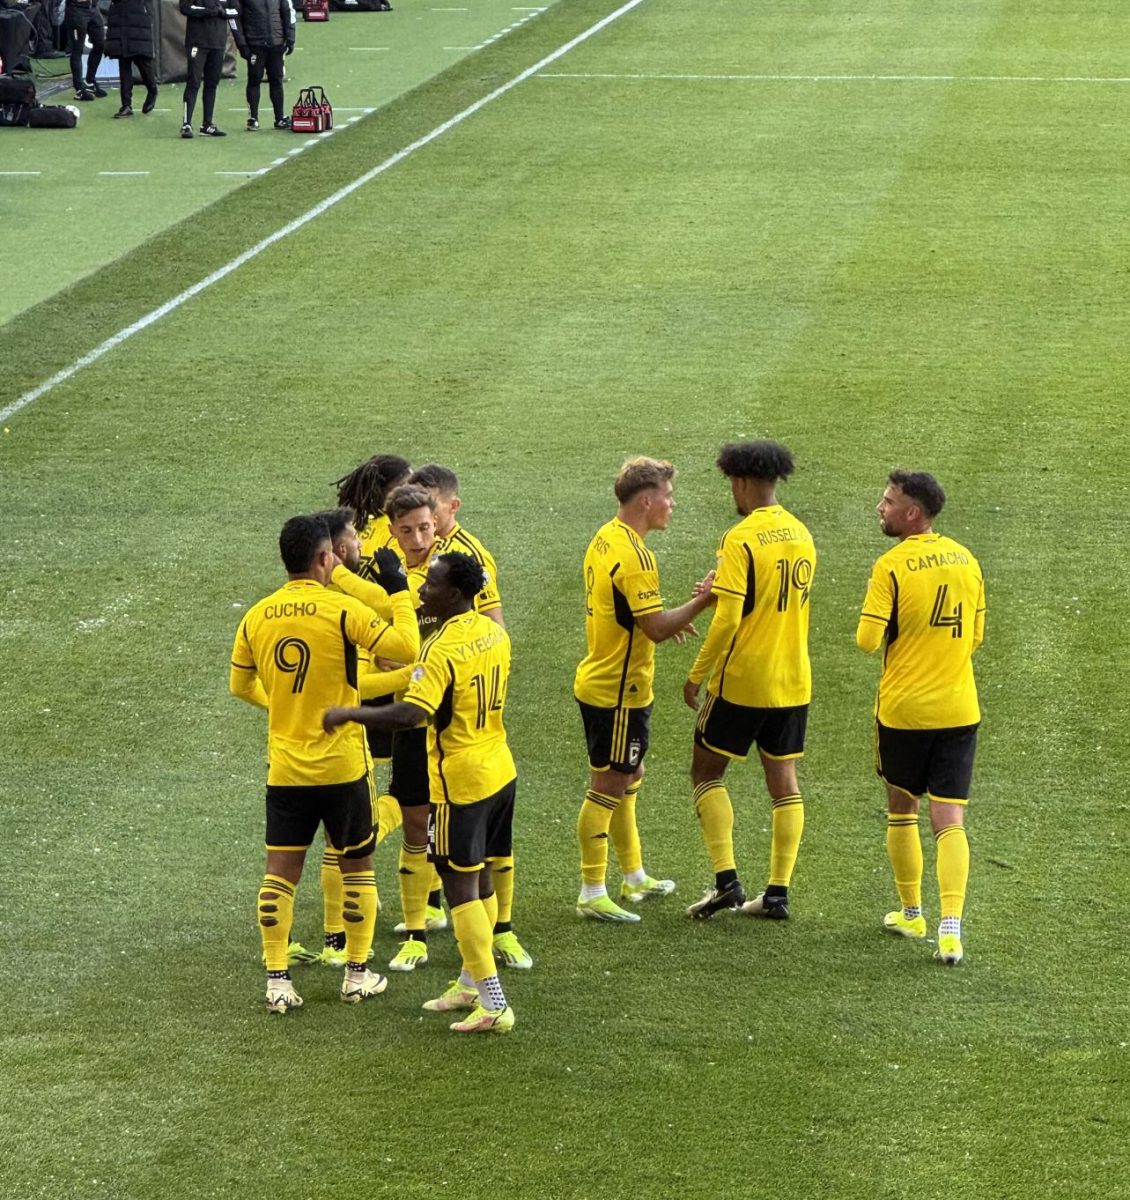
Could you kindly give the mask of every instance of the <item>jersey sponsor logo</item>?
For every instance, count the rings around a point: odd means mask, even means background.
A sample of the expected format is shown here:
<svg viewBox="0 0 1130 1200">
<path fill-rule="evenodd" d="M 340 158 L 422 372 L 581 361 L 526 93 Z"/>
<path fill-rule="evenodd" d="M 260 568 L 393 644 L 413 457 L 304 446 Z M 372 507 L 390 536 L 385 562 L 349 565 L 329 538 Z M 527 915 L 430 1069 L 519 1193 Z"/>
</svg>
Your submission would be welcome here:
<svg viewBox="0 0 1130 1200">
<path fill-rule="evenodd" d="M 971 561 L 969 555 L 960 551 L 943 551 L 920 556 L 916 559 L 908 557 L 906 564 L 908 570 L 914 572 L 940 566 L 960 564 L 965 565 Z"/>
<path fill-rule="evenodd" d="M 317 615 L 317 604 L 311 600 L 302 602 L 282 602 L 266 606 L 264 613 L 265 619 L 285 618 Z"/>
<path fill-rule="evenodd" d="M 637 592 L 637 601 L 643 601 L 660 598 L 661 592 L 657 589 L 649 589 L 651 590 Z"/>
</svg>

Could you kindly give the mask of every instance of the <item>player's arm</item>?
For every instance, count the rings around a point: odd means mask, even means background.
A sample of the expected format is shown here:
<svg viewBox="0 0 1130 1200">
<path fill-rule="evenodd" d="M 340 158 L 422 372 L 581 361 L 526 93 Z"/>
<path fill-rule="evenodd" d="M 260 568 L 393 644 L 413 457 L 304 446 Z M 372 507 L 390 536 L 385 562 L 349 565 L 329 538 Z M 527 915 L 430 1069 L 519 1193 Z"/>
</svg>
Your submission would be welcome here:
<svg viewBox="0 0 1130 1200">
<path fill-rule="evenodd" d="M 268 697 L 257 672 L 257 668 L 246 630 L 246 623 L 242 622 L 237 632 L 232 652 L 229 685 L 230 692 L 236 697 L 263 709 L 268 708 Z"/>
<path fill-rule="evenodd" d="M 359 600 L 388 622 L 392 619 L 392 606 L 390 597 L 386 590 L 379 584 L 363 578 L 342 565 L 334 567 L 331 581 L 340 591 Z"/>
<path fill-rule="evenodd" d="M 330 732 L 344 724 L 353 722 L 380 732 L 393 732 L 410 729 L 425 723 L 429 713 L 415 704 L 402 701 L 380 707 L 330 708 L 323 715 L 323 727 L 326 732 Z"/>
<path fill-rule="evenodd" d="M 890 572 L 883 567 L 881 558 L 873 568 L 867 594 L 864 602 L 856 632 L 856 645 L 866 653 L 872 653 L 880 647 L 886 634 L 894 603 L 893 581 Z"/>
<path fill-rule="evenodd" d="M 361 674 L 358 681 L 360 695 L 363 700 L 369 700 L 392 694 L 405 689 L 411 681 L 412 666 L 406 666 L 391 670 L 372 671 Z"/>
<path fill-rule="evenodd" d="M 974 623 L 973 646 L 974 651 L 980 646 L 984 638 L 986 611 L 984 581 L 981 577 Z"/>
<path fill-rule="evenodd" d="M 484 548 L 482 565 L 486 578 L 486 585 L 476 598 L 475 605 L 477 613 L 489 617 L 505 630 L 505 622 L 503 616 L 502 603 L 497 581 L 497 567 L 494 559 Z"/>
<path fill-rule="evenodd" d="M 715 601 L 708 582 L 705 587 L 689 600 L 675 608 L 636 615 L 636 622 L 647 637 L 653 642 L 658 644 L 685 632 L 692 635 L 697 633 L 692 623 L 695 617 Z M 702 588 L 702 581 L 695 587 Z"/>
<path fill-rule="evenodd" d="M 378 585 L 387 594 L 391 611 L 391 623 L 387 623 L 374 634 L 361 632 L 354 640 L 368 651 L 372 657 L 381 657 L 401 663 L 413 663 L 420 651 L 419 633 L 414 604 L 400 560 L 393 551 L 386 548 L 376 551 L 374 563 L 378 569 Z M 375 586 L 358 579 L 365 586 Z"/>
<path fill-rule="evenodd" d="M 691 709 L 698 709 L 698 695 L 702 683 L 712 672 L 717 659 L 726 652 L 738 630 L 742 617 L 743 597 L 728 591 L 714 591 L 713 596 L 716 606 L 706 638 L 684 684 L 684 700 Z"/>
</svg>

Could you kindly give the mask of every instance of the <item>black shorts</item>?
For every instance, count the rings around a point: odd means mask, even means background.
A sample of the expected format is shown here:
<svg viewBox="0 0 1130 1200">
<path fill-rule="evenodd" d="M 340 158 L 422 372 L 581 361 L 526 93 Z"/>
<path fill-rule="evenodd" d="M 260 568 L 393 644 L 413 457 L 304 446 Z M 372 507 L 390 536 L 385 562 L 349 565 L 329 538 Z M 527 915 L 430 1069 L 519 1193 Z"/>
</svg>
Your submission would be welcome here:
<svg viewBox="0 0 1130 1200">
<path fill-rule="evenodd" d="M 366 728 L 366 734 L 369 750 L 374 761 L 382 763 L 388 762 L 391 758 L 393 733 Z M 393 701 L 393 695 L 387 695 L 367 700 L 362 700 L 362 706 L 375 708 L 390 705 Z"/>
<path fill-rule="evenodd" d="M 320 823 L 324 826 L 327 844 L 347 858 L 364 857 L 374 850 L 374 798 L 370 774 L 350 783 L 309 786 L 268 786 L 266 792 L 266 845 L 268 850 L 302 850 L 311 846 Z"/>
<path fill-rule="evenodd" d="M 804 751 L 808 710 L 808 705 L 771 708 L 745 706 L 708 693 L 698 715 L 694 737 L 695 744 L 730 759 L 745 760 L 755 742 L 762 756 L 773 759 L 788 759 L 801 757 Z"/>
<path fill-rule="evenodd" d="M 429 858 L 439 869 L 460 872 L 475 872 L 492 860 L 512 855 L 512 826 L 517 780 L 513 780 L 492 796 L 469 805 L 447 803 L 431 805 L 428 820 L 428 836 Z"/>
<path fill-rule="evenodd" d="M 641 766 L 649 745 L 651 705 L 640 708 L 603 708 L 592 706 L 578 700 L 585 732 L 590 768 L 595 771 L 613 770 L 626 774 L 633 774 Z"/>
<path fill-rule="evenodd" d="M 976 746 L 978 725 L 932 729 L 895 729 L 877 723 L 876 769 L 879 776 L 887 783 L 915 797 L 926 795 L 931 799 L 946 802 L 965 803 L 969 797 Z"/>
<path fill-rule="evenodd" d="M 397 731 L 392 738 L 389 792 L 403 808 L 429 804 L 430 798 L 427 741 L 427 730 L 424 726 L 405 730 Z"/>
</svg>

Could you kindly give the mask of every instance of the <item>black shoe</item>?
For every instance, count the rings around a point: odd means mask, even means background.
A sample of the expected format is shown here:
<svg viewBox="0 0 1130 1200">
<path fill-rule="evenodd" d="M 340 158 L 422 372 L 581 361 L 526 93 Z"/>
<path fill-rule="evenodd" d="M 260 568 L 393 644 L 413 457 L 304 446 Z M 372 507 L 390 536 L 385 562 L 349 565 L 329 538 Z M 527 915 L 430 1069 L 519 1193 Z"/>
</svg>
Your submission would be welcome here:
<svg viewBox="0 0 1130 1200">
<path fill-rule="evenodd" d="M 96 98 L 94 92 L 84 87 L 76 90 L 75 99 L 81 101 L 92 101 Z"/>
<path fill-rule="evenodd" d="M 142 114 L 149 114 L 155 107 L 158 96 L 158 89 L 155 87 L 147 91 L 147 95 L 142 107 Z"/>
<path fill-rule="evenodd" d="M 114 115 L 114 119 L 127 118 L 134 116 L 131 105 L 122 105 Z"/>
<path fill-rule="evenodd" d="M 747 915 L 774 920 L 788 920 L 790 915 L 787 896 L 774 895 L 770 896 L 763 892 L 749 901 L 742 905 L 742 912 Z"/>
<path fill-rule="evenodd" d="M 213 137 L 221 137 L 226 136 L 226 133 L 220 129 L 213 123 L 201 127 L 200 132 L 202 136 Z"/>
<path fill-rule="evenodd" d="M 85 90 L 89 90 L 97 98 L 105 98 L 109 93 L 96 82 L 88 81 Z"/>
<path fill-rule="evenodd" d="M 728 909 L 740 908 L 745 902 L 745 894 L 740 881 L 734 880 L 721 889 L 715 886 L 707 890 L 702 899 L 689 906 L 686 913 L 693 918 L 703 920 L 710 919 L 718 912 Z"/>
<path fill-rule="evenodd" d="M 180 137 L 184 139 L 192 139 L 194 135 L 191 125 L 188 122 L 181 125 L 180 133 Z"/>
<path fill-rule="evenodd" d="M 254 117 L 248 117 L 246 124 L 247 131 L 257 131 L 260 127 L 258 119 Z"/>
<path fill-rule="evenodd" d="M 278 130 L 291 130 L 291 117 L 284 117 L 276 119 L 274 122 L 274 128 Z"/>
</svg>

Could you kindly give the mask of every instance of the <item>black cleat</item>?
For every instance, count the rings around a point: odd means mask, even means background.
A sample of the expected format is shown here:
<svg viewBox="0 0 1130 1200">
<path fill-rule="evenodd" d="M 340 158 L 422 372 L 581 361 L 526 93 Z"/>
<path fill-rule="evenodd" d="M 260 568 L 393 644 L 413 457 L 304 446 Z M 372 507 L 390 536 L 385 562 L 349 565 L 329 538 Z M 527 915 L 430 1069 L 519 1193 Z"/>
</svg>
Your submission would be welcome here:
<svg viewBox="0 0 1130 1200">
<path fill-rule="evenodd" d="M 126 105 L 122 105 L 114 115 L 114 119 L 129 118 L 133 116 L 134 114 L 131 106 Z"/>
<path fill-rule="evenodd" d="M 248 117 L 246 124 L 246 129 L 249 131 L 257 131 L 260 127 L 258 119 L 254 117 Z"/>
<path fill-rule="evenodd" d="M 702 898 L 687 908 L 687 914 L 695 919 L 704 920 L 712 918 L 716 913 L 724 910 L 740 908 L 745 902 L 745 894 L 740 881 L 736 880 L 721 888 L 714 886 L 708 889 Z"/>
<path fill-rule="evenodd" d="M 105 98 L 109 93 L 96 82 L 88 81 L 85 89 L 93 93 L 94 97 L 99 98 Z"/>
<path fill-rule="evenodd" d="M 226 136 L 226 133 L 220 129 L 214 123 L 200 127 L 200 133 L 202 136 L 213 137 L 221 137 Z"/>
<path fill-rule="evenodd" d="M 191 125 L 187 122 L 182 125 L 180 131 L 180 137 L 184 139 L 192 139 L 194 135 Z"/>
<path fill-rule="evenodd" d="M 142 106 L 142 114 L 149 114 L 154 108 L 156 104 L 158 96 L 158 89 L 155 87 L 147 91 L 146 98 Z"/>
<path fill-rule="evenodd" d="M 96 98 L 94 92 L 84 87 L 83 88 L 77 89 L 75 93 L 75 99 L 81 101 L 92 101 Z"/>
<path fill-rule="evenodd" d="M 291 118 L 285 116 L 274 120 L 274 128 L 278 130 L 291 130 Z"/>
<path fill-rule="evenodd" d="M 769 896 L 763 892 L 741 906 L 741 911 L 746 915 L 774 920 L 788 920 L 790 915 L 787 896 Z"/>
</svg>

